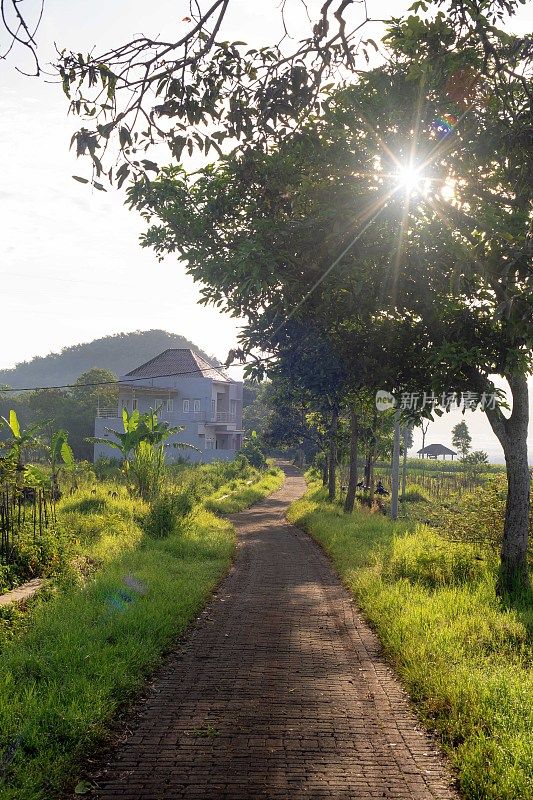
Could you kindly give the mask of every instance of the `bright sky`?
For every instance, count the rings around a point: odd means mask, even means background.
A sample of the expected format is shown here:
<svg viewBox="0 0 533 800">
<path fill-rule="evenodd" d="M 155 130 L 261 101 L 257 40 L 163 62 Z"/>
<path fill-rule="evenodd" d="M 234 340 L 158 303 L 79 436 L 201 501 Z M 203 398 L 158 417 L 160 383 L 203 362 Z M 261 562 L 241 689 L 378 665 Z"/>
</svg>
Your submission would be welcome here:
<svg viewBox="0 0 533 800">
<path fill-rule="evenodd" d="M 88 172 L 68 149 L 74 122 L 66 116 L 67 102 L 59 87 L 17 74 L 14 63 L 0 62 L 0 278 L 3 292 L 0 317 L 0 368 L 9 367 L 20 361 L 112 333 L 158 328 L 185 335 L 213 356 L 224 359 L 236 340 L 238 322 L 212 309 L 197 305 L 198 289 L 175 258 L 158 263 L 151 251 L 141 249 L 137 239 L 143 228 L 141 220 L 123 206 L 123 195 L 113 190 L 104 194 L 77 183 L 70 176 Z M 188 0 L 161 0 L 157 4 L 140 0 L 93 0 L 89 1 L 45 0 L 44 20 L 39 33 L 39 50 L 44 63 L 53 56 L 53 43 L 84 52 L 96 45 L 97 51 L 119 44 L 138 32 L 169 37 L 183 26 L 188 7 Z M 232 0 L 221 38 L 243 40 L 255 45 L 272 43 L 280 36 L 279 0 Z M 483 414 L 467 414 L 476 449 L 486 449 L 493 459 L 502 454 Z M 368 0 L 370 14 L 377 19 L 401 14 L 410 4 L 404 0 Z M 289 0 L 288 22 L 297 39 L 308 32 L 301 0 Z M 425 440 L 451 444 L 450 429 L 457 420 L 455 413 L 434 424 Z M 513 29 L 522 32 L 533 30 L 533 11 L 530 2 L 513 22 Z M 382 25 L 371 26 L 364 34 L 379 39 Z M 313 0 L 307 4 L 312 12 L 323 3 Z M 26 0 L 23 6 L 37 8 L 38 0 Z M 21 55 L 15 62 L 24 67 Z M 362 13 L 356 6 L 354 16 Z M 415 447 L 421 446 L 415 435 Z"/>
</svg>

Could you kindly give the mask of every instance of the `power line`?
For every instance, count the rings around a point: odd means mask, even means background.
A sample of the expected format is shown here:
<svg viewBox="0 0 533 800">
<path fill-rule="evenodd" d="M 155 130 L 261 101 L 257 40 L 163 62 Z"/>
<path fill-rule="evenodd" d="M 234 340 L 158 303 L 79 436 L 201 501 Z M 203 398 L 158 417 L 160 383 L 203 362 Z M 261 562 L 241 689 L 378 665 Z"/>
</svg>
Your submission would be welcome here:
<svg viewBox="0 0 533 800">
<path fill-rule="evenodd" d="M 0 388 L 0 393 L 14 393 L 32 391 L 43 391 L 52 389 L 56 390 L 74 388 L 125 385 L 139 381 L 193 374 L 213 372 L 214 371 L 220 371 L 221 368 L 212 366 L 204 368 L 198 368 L 193 370 L 160 374 L 135 378 L 128 378 L 126 375 L 127 380 L 106 381 L 57 385 L 49 386 L 40 386 L 16 388 Z M 233 367 L 250 365 L 259 361 L 265 361 L 269 358 L 259 358 L 251 362 L 244 362 L 240 364 L 232 364 L 223 368 L 226 369 Z M 150 387 L 153 388 L 166 388 L 164 387 Z"/>
</svg>

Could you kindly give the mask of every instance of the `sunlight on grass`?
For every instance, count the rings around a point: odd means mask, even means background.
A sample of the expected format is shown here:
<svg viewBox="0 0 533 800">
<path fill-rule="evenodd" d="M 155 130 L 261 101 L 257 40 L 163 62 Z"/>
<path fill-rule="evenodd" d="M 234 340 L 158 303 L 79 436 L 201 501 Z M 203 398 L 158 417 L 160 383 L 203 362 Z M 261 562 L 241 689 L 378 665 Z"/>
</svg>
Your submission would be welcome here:
<svg viewBox="0 0 533 800">
<path fill-rule="evenodd" d="M 324 492 L 313 485 L 306 497 L 292 505 L 288 519 L 311 533 L 324 547 L 347 586 L 378 633 L 386 653 L 395 666 L 423 718 L 438 731 L 442 743 L 459 773 L 460 785 L 466 797 L 506 800 L 533 799 L 533 679 L 532 660 L 533 606 L 529 597 L 508 607 L 494 595 L 497 565 L 493 553 L 468 544 L 446 542 L 428 527 L 405 523 L 393 523 L 382 515 L 361 511 L 349 517 L 325 502 Z"/>
<path fill-rule="evenodd" d="M 149 508 L 141 502 L 101 484 L 95 493 L 80 492 L 60 504 L 61 528 L 70 530 L 73 564 L 55 585 L 34 600 L 26 614 L 6 612 L 0 632 L 0 764 L 0 800 L 49 800 L 78 778 L 78 765 L 103 736 L 118 708 L 142 686 L 164 652 L 187 629 L 229 567 L 236 543 L 232 524 L 198 503 L 171 536 L 152 538 L 140 528 Z M 222 485 L 216 494 L 232 493 L 230 504 L 214 499 L 213 506 L 217 511 L 238 510 L 271 492 L 284 481 L 279 469 L 256 475 L 251 484 L 237 480 L 235 486 Z"/>
<path fill-rule="evenodd" d="M 266 495 L 280 488 L 284 480 L 284 476 L 280 469 L 272 468 L 256 482 L 241 480 L 234 480 L 230 486 L 224 487 L 205 502 L 205 507 L 212 512 L 219 514 L 228 514 L 235 513 L 251 505 Z"/>
</svg>

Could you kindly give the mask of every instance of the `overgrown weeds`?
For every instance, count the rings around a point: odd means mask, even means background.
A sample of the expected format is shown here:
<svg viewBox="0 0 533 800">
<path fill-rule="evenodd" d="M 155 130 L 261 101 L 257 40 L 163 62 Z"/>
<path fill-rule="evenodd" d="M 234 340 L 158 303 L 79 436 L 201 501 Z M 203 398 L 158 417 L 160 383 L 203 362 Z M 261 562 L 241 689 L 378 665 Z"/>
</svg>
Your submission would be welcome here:
<svg viewBox="0 0 533 800">
<path fill-rule="evenodd" d="M 0 612 L 0 661 L 2 668 L 0 686 L 0 797 L 4 800 L 48 800 L 77 782 L 78 764 L 104 735 L 116 710 L 140 688 L 166 648 L 187 628 L 229 566 L 234 548 L 234 530 L 230 523 L 208 511 L 199 499 L 210 501 L 208 490 L 232 493 L 234 511 L 267 494 L 283 481 L 277 469 L 263 475 L 244 462 L 178 469 L 166 485 L 167 492 L 150 506 L 114 484 L 105 484 L 73 495 L 58 504 L 58 526 L 61 534 L 63 566 L 45 591 L 31 600 L 26 610 L 10 606 Z"/>
<path fill-rule="evenodd" d="M 306 497 L 292 506 L 289 519 L 309 531 L 330 555 L 340 575 L 379 635 L 384 647 L 426 722 L 436 730 L 457 771 L 463 795 L 474 800 L 531 800 L 533 796 L 533 599 L 532 593 L 506 601 L 496 597 L 497 559 L 490 547 L 469 541 L 449 542 L 429 527 L 407 521 L 393 523 L 384 516 L 361 510 L 350 516 L 325 502 L 325 493 L 314 485 Z"/>
</svg>

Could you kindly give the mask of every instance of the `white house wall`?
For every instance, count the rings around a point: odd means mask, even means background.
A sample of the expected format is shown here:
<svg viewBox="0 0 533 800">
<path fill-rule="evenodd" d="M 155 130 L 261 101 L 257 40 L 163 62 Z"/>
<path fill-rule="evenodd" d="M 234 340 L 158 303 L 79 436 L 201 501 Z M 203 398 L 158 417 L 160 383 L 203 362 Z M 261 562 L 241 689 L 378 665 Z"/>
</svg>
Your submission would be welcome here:
<svg viewBox="0 0 533 800">
<path fill-rule="evenodd" d="M 121 415 L 124 404 L 131 414 L 133 391 L 136 399 L 136 406 L 141 414 L 155 408 L 157 400 L 162 400 L 165 404 L 159 416 L 173 426 L 178 425 L 184 429 L 169 441 L 180 441 L 194 446 L 197 450 L 168 447 L 167 462 L 172 462 L 184 458 L 192 462 L 210 462 L 216 460 L 231 460 L 242 445 L 242 384 L 216 382 L 209 378 L 189 376 L 181 377 L 145 379 L 120 390 L 116 417 L 111 413 L 104 417 L 97 417 L 95 421 L 95 436 L 99 438 L 114 438 L 105 429 L 123 431 Z M 213 406 L 211 401 L 218 399 L 218 393 L 224 394 L 219 407 L 215 411 L 229 413 L 234 400 L 235 419 L 213 424 L 210 418 Z M 120 458 L 120 452 L 114 448 L 98 443 L 94 449 L 94 458 Z M 201 401 L 199 413 L 193 412 L 193 400 Z M 166 411 L 166 402 L 170 395 L 173 401 L 172 411 Z M 189 412 L 185 414 L 183 407 L 183 399 L 189 400 Z M 208 436 L 213 442 L 213 449 L 206 449 L 205 443 Z M 236 445 L 232 447 L 221 446 L 224 442 Z"/>
</svg>

